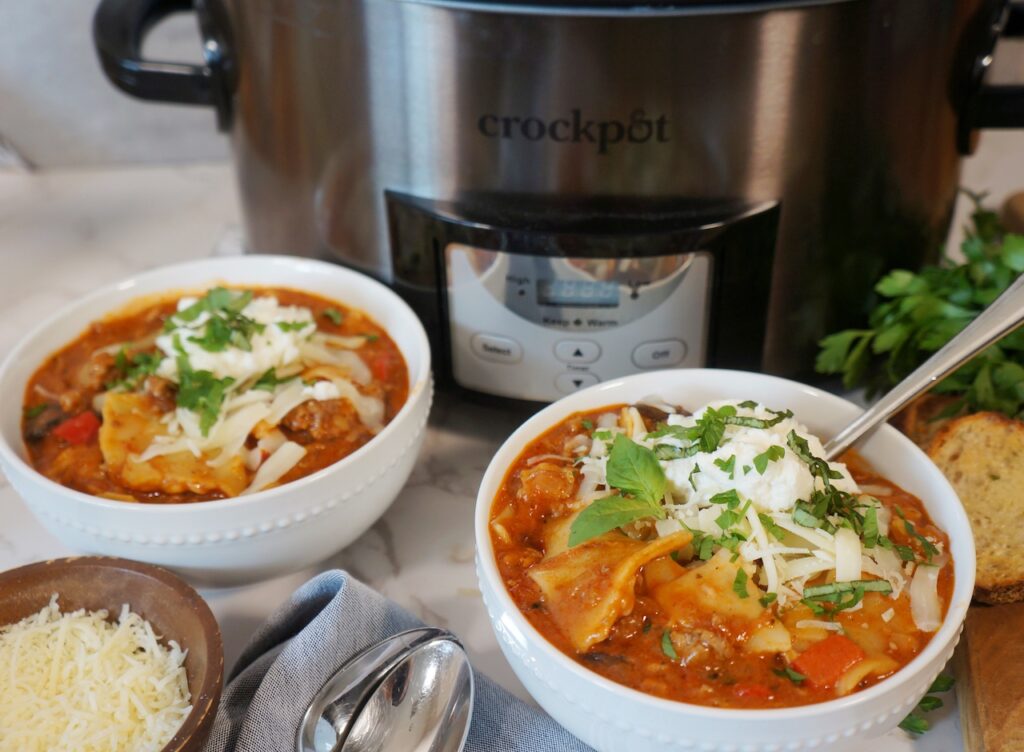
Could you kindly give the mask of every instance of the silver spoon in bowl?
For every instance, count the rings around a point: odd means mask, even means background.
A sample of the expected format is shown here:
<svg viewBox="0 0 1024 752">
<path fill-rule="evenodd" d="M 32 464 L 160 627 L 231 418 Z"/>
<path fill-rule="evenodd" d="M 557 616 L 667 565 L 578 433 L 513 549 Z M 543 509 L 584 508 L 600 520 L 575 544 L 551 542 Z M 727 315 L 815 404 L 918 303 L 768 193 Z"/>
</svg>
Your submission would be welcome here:
<svg viewBox="0 0 1024 752">
<path fill-rule="evenodd" d="M 474 690 L 472 671 L 465 651 L 455 636 L 445 630 L 422 628 L 399 633 L 353 656 L 330 678 L 311 702 L 299 726 L 296 738 L 296 752 L 460 752 L 464 746 L 471 720 Z"/>
<path fill-rule="evenodd" d="M 1012 332 L 1024 322 L 1024 275 L 1022 275 L 972 321 L 972 322 L 902 381 L 824 445 L 826 460 L 834 459 L 879 425 L 887 420 L 921 394 L 925 392 L 983 350 Z"/>
</svg>

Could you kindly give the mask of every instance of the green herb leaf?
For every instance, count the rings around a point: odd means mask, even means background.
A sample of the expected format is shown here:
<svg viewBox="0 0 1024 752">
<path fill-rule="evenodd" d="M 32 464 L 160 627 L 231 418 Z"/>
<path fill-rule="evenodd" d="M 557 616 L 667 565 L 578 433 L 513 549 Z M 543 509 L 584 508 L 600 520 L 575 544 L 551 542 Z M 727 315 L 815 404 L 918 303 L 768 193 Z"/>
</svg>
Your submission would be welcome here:
<svg viewBox="0 0 1024 752">
<path fill-rule="evenodd" d="M 773 673 L 781 677 L 789 680 L 799 686 L 806 680 L 806 677 L 788 666 L 780 669 L 773 669 Z"/>
<path fill-rule="evenodd" d="M 343 314 L 335 308 L 331 307 L 326 309 L 322 313 L 322 315 L 330 320 L 334 325 L 341 325 L 343 318 Z"/>
<path fill-rule="evenodd" d="M 939 708 L 943 707 L 944 703 L 941 698 L 931 695 L 926 695 L 918 704 L 919 709 L 924 712 L 930 712 Z"/>
<path fill-rule="evenodd" d="M 919 542 L 926 557 L 926 561 L 930 563 L 935 555 L 939 554 L 938 548 L 924 536 L 917 531 L 915 526 L 907 519 L 899 506 L 894 507 L 896 513 L 900 517 L 909 536 Z"/>
<path fill-rule="evenodd" d="M 48 408 L 48 403 L 40 403 L 30 407 L 26 407 L 24 410 L 24 417 L 30 420 L 42 414 Z"/>
<path fill-rule="evenodd" d="M 901 722 L 898 727 L 912 734 L 919 735 L 928 731 L 931 727 L 930 722 L 917 712 L 912 712 Z"/>
<path fill-rule="evenodd" d="M 944 674 L 940 674 L 932 683 L 928 690 L 929 693 L 941 693 L 949 691 L 954 685 L 955 681 L 952 676 Z"/>
<path fill-rule="evenodd" d="M 715 459 L 714 464 L 725 473 L 727 473 L 730 479 L 734 478 L 735 465 L 736 459 L 735 454 L 726 459 Z"/>
<path fill-rule="evenodd" d="M 666 518 L 666 512 L 661 505 L 642 499 L 614 495 L 595 500 L 580 513 L 571 524 L 568 545 L 572 547 L 634 521 L 647 517 Z"/>
<path fill-rule="evenodd" d="M 877 510 L 873 507 L 869 507 L 864 514 L 864 519 L 862 535 L 864 548 L 873 548 L 878 544 L 879 536 L 879 531 L 877 517 Z"/>
<path fill-rule="evenodd" d="M 286 377 L 282 379 L 277 376 L 276 369 L 272 367 L 262 374 L 257 381 L 253 384 L 252 389 L 273 392 L 279 384 L 287 383 L 297 378 L 297 375 Z"/>
<path fill-rule="evenodd" d="M 286 332 L 300 331 L 314 324 L 313 322 L 307 321 L 291 321 L 289 322 L 276 322 L 276 325 L 281 331 Z"/>
<path fill-rule="evenodd" d="M 204 370 L 193 370 L 187 358 L 180 354 L 177 359 L 179 382 L 176 401 L 178 406 L 191 410 L 199 415 L 200 429 L 205 437 L 216 422 L 228 388 L 235 380 L 229 376 L 219 380 L 211 372 Z"/>
<path fill-rule="evenodd" d="M 670 632 L 664 629 L 661 640 L 661 647 L 663 654 L 671 660 L 677 660 L 678 656 L 671 641 Z"/>
<path fill-rule="evenodd" d="M 748 576 L 745 570 L 741 566 L 737 571 L 733 584 L 733 590 L 740 598 L 744 599 L 750 597 L 747 588 Z"/>
<path fill-rule="evenodd" d="M 581 424 L 583 429 L 588 431 L 592 431 L 594 426 L 593 422 L 588 419 L 581 420 Z"/>
<path fill-rule="evenodd" d="M 777 540 L 782 541 L 784 538 L 786 531 L 778 525 L 776 523 L 771 517 L 763 513 L 759 513 L 758 518 L 765 530 Z"/>
<path fill-rule="evenodd" d="M 737 508 L 742 503 L 741 498 L 735 489 L 731 489 L 726 491 L 715 494 L 707 500 L 713 504 L 722 504 L 726 505 L 728 509 L 732 510 Z"/>
<path fill-rule="evenodd" d="M 694 478 L 695 475 L 701 472 L 699 464 L 695 463 L 688 476 L 688 481 L 694 491 L 697 490 Z"/>
<path fill-rule="evenodd" d="M 759 602 L 762 607 L 767 608 L 773 603 L 777 600 L 777 593 L 773 592 L 770 592 L 759 598 Z"/>
<path fill-rule="evenodd" d="M 773 445 L 755 457 L 753 461 L 754 467 L 759 474 L 763 475 L 767 468 L 769 462 L 781 460 L 785 455 L 785 451 L 783 447 L 777 445 Z"/>
<path fill-rule="evenodd" d="M 623 434 L 617 434 L 610 453 L 606 468 L 606 474 L 608 485 L 625 493 L 631 494 L 644 501 L 659 505 L 664 495 L 667 482 L 662 467 L 653 451 L 632 441 Z"/>
</svg>

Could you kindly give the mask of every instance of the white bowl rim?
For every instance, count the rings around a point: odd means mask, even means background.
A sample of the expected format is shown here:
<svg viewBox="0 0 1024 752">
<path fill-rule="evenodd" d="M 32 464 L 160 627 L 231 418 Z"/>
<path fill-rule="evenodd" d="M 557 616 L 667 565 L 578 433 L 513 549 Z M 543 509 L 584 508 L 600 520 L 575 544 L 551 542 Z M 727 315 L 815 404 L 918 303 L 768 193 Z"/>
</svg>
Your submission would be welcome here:
<svg viewBox="0 0 1024 752">
<path fill-rule="evenodd" d="M 478 571 L 495 593 L 503 616 L 508 614 L 527 637 L 531 648 L 538 648 L 546 659 L 553 661 L 579 679 L 661 712 L 694 714 L 723 721 L 742 721 L 765 722 L 806 720 L 824 713 L 848 711 L 871 702 L 890 691 L 897 682 L 905 682 L 938 656 L 956 639 L 967 612 L 971 597 L 958 599 L 954 598 L 968 580 L 973 591 L 976 567 L 973 534 L 962 504 L 956 504 L 952 511 L 958 527 L 966 531 L 967 539 L 961 542 L 969 548 L 969 561 L 954 560 L 955 584 L 948 610 L 941 626 L 918 655 L 894 674 L 872 686 L 843 697 L 811 704 L 781 708 L 745 709 L 715 707 L 657 697 L 613 681 L 579 664 L 560 651 L 529 622 L 512 600 L 497 569 L 488 523 L 493 492 L 484 493 L 489 486 L 496 492 L 508 468 L 496 468 L 491 460 L 480 484 L 475 509 L 475 529 Z M 803 383 L 766 374 L 726 369 L 695 368 L 651 371 L 606 381 L 567 396 L 542 409 L 517 428 L 495 452 L 494 458 L 516 444 L 520 449 L 564 417 L 551 418 L 562 413 L 564 403 L 585 396 L 619 389 L 633 380 L 696 371 L 735 375 L 774 382 L 801 389 L 810 397 L 860 409 L 848 400 Z M 877 429 L 893 435 L 912 456 L 929 464 L 954 500 L 959 500 L 956 492 L 923 451 L 892 426 L 886 424 Z"/>
<path fill-rule="evenodd" d="M 430 391 L 431 369 L 431 351 L 427 335 L 418 317 L 407 303 L 388 287 L 369 276 L 346 267 L 320 260 L 279 255 L 252 254 L 238 257 L 212 257 L 159 266 L 103 286 L 66 304 L 45 319 L 20 339 L 0 366 L 0 385 L 5 380 L 10 369 L 20 356 L 42 332 L 69 317 L 77 311 L 112 293 L 125 291 L 171 272 L 203 271 L 206 267 L 224 267 L 236 259 L 250 269 L 255 264 L 286 267 L 298 271 L 304 267 L 343 278 L 348 283 L 364 286 L 402 311 L 417 325 L 414 334 L 420 358 L 417 373 L 409 372 L 408 396 L 401 409 L 379 433 L 349 455 L 315 472 L 280 486 L 242 496 L 196 502 L 133 504 L 93 496 L 57 483 L 32 467 L 0 432 L 0 458 L 33 477 L 41 485 L 64 496 L 92 507 L 157 517 L 176 514 L 185 508 L 197 514 L 214 513 L 225 508 L 240 508 L 294 493 L 360 459 L 371 446 L 387 440 L 414 409 L 414 404 Z M 220 271 L 210 273 L 210 281 L 230 281 L 230 272 Z M 132 303 L 131 297 L 110 307 L 108 312 L 112 313 Z M 23 394 L 7 403 L 21 409 Z M 166 288 L 169 294 L 191 285 Z M 299 289 L 282 282 L 280 287 Z M 140 294 L 160 296 L 160 292 Z M 206 283 L 197 280 L 196 288 Z"/>
</svg>

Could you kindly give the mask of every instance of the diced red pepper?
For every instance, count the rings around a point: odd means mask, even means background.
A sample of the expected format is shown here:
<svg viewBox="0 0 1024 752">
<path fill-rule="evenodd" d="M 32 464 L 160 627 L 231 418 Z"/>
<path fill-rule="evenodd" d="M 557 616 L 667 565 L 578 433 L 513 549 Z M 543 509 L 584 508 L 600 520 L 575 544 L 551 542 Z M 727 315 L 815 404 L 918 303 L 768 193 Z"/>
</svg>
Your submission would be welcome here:
<svg viewBox="0 0 1024 752">
<path fill-rule="evenodd" d="M 381 351 L 372 356 L 370 364 L 370 369 L 374 377 L 380 381 L 387 381 L 390 377 L 395 364 L 392 354 L 386 351 Z"/>
<path fill-rule="evenodd" d="M 92 440 L 97 434 L 101 424 L 99 419 L 93 411 L 85 411 L 58 424 L 53 430 L 53 434 L 71 444 L 83 444 Z"/>
<path fill-rule="evenodd" d="M 801 654 L 792 662 L 792 666 L 796 671 L 805 676 L 808 684 L 820 688 L 830 687 L 850 668 L 864 659 L 866 655 L 859 646 L 847 637 L 840 635 L 833 635 L 813 645 Z"/>
<path fill-rule="evenodd" d="M 758 683 L 747 683 L 741 682 L 733 685 L 733 692 L 737 697 L 763 700 L 768 699 L 772 696 L 772 692 L 768 686 Z"/>
</svg>

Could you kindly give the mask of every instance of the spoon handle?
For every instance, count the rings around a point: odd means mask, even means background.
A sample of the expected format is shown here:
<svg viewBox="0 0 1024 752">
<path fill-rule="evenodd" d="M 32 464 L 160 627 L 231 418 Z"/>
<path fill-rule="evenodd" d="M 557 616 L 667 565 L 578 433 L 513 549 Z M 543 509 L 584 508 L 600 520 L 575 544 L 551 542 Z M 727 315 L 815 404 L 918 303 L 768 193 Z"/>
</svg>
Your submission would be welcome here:
<svg viewBox="0 0 1024 752">
<path fill-rule="evenodd" d="M 1010 333 L 1024 322 L 1024 276 L 1023 274 L 964 329 L 871 407 L 825 444 L 826 459 L 834 459 L 879 424 L 887 420 L 921 394 L 926 391 L 980 352 Z"/>
</svg>

